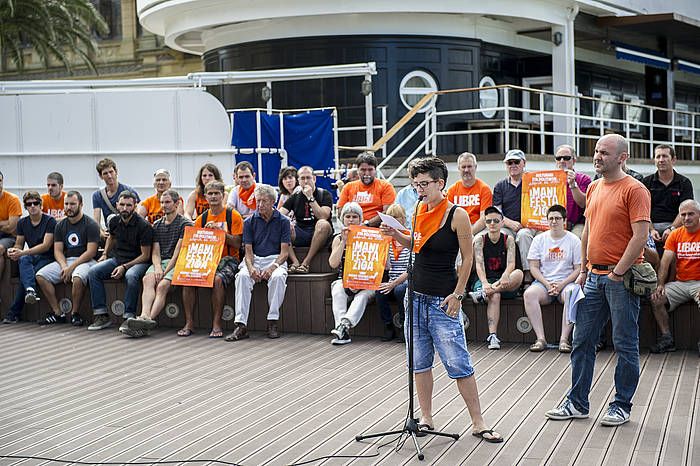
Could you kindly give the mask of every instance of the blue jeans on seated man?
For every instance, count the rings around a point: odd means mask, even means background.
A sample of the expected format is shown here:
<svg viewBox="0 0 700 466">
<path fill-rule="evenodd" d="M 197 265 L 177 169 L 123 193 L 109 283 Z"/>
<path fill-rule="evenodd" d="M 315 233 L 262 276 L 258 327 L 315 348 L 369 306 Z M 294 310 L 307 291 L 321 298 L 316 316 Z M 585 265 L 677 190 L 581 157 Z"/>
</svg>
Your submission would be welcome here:
<svg viewBox="0 0 700 466">
<path fill-rule="evenodd" d="M 110 279 L 113 271 L 118 265 L 116 259 L 111 258 L 93 265 L 89 272 L 89 282 L 91 299 L 94 315 L 108 314 L 108 310 L 106 300 L 106 292 L 104 284 L 104 280 Z M 125 306 L 124 317 L 135 317 L 137 312 L 137 305 L 141 287 L 141 281 L 151 263 L 145 262 L 130 267 L 126 272 L 122 278 L 126 280 L 126 287 L 123 300 Z"/>
<path fill-rule="evenodd" d="M 20 286 L 18 287 L 15 300 L 8 311 L 8 316 L 19 317 L 24 307 L 26 290 L 30 288 L 37 290 L 36 280 L 35 277 L 37 272 L 46 265 L 53 262 L 53 258 L 47 258 L 41 255 L 28 255 L 20 257 L 18 261 L 19 269 Z"/>
<path fill-rule="evenodd" d="M 396 286 L 391 292 L 391 294 L 384 294 L 376 290 L 375 296 L 376 302 L 380 312 L 380 316 L 383 323 L 388 324 L 393 323 L 393 318 L 389 302 L 392 294 L 398 302 L 398 310 L 400 314 L 404 315 L 404 298 L 407 288 L 408 281 L 404 281 Z"/>
<path fill-rule="evenodd" d="M 568 398 L 581 413 L 588 413 L 590 408 L 588 398 L 592 382 L 596 354 L 595 347 L 599 339 L 601 329 L 606 325 L 609 316 L 612 322 L 612 336 L 618 359 L 614 377 L 616 391 L 614 399 L 610 404 L 620 406 L 627 414 L 631 412 L 633 396 L 639 382 L 639 333 L 638 320 L 640 309 L 639 297 L 627 290 L 622 281 L 612 281 L 605 275 L 589 273 L 584 288 L 585 298 L 578 307 L 573 337 L 573 349 L 571 355 L 572 377 L 572 386 Z"/>
</svg>

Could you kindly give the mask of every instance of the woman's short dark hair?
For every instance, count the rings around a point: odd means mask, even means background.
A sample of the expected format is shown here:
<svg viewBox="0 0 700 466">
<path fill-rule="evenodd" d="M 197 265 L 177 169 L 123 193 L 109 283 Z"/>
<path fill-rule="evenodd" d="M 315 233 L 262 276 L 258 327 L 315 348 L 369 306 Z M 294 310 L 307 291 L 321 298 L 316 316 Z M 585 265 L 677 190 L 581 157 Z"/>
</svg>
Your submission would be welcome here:
<svg viewBox="0 0 700 466">
<path fill-rule="evenodd" d="M 551 212 L 557 212 L 561 214 L 564 219 L 566 219 L 567 212 L 565 207 L 561 205 L 557 204 L 555 204 L 550 207 L 547 211 L 547 218 Z"/>
<path fill-rule="evenodd" d="M 296 181 L 297 186 L 298 184 L 298 172 L 296 168 L 292 166 L 288 166 L 281 169 L 279 173 L 278 182 L 278 186 L 281 194 L 288 195 L 293 194 L 287 190 L 283 183 L 284 178 L 289 176 L 293 176 Z"/>
<path fill-rule="evenodd" d="M 434 180 L 442 179 L 446 184 L 448 177 L 448 170 L 444 161 L 437 157 L 431 156 L 429 157 L 415 159 L 409 163 L 408 168 L 409 177 L 412 179 L 421 174 L 426 174 Z"/>
</svg>

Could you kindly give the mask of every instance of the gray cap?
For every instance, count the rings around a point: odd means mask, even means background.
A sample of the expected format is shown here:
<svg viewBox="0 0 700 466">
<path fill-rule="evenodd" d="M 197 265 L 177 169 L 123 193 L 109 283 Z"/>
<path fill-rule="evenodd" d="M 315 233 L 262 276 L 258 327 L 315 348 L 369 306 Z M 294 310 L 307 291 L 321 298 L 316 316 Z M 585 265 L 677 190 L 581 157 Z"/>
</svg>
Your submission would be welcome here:
<svg viewBox="0 0 700 466">
<path fill-rule="evenodd" d="M 506 153 L 505 157 L 503 161 L 505 162 L 509 160 L 521 160 L 525 161 L 526 157 L 523 151 L 518 149 L 512 149 Z"/>
</svg>

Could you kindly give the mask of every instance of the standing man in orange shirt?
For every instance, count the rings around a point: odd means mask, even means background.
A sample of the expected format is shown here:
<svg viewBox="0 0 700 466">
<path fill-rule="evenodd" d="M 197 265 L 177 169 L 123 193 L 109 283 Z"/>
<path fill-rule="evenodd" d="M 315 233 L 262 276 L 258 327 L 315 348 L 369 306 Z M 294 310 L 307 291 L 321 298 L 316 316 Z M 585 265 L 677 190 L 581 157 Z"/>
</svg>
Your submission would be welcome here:
<svg viewBox="0 0 700 466">
<path fill-rule="evenodd" d="M 681 227 L 673 230 L 668 236 L 665 243 L 664 251 L 658 271 L 658 282 L 657 289 L 652 295 L 653 312 L 661 334 L 658 338 L 656 344 L 650 348 L 652 353 L 659 353 L 675 351 L 675 345 L 669 324 L 668 313 L 687 301 L 693 300 L 700 304 L 700 203 L 691 198 L 682 202 L 679 207 L 679 217 L 682 223 Z M 676 281 L 667 282 L 670 266 L 676 261 Z M 700 352 L 700 341 L 698 347 Z"/>
<path fill-rule="evenodd" d="M 461 180 L 456 182 L 448 189 L 447 194 L 448 200 L 463 208 L 468 212 L 472 229 L 472 234 L 475 235 L 485 229 L 484 210 L 492 205 L 492 192 L 488 185 L 476 177 L 477 163 L 476 156 L 468 152 L 464 152 L 458 156 L 457 163 L 459 171 L 461 175 Z"/>
<path fill-rule="evenodd" d="M 4 180 L 4 175 L 0 171 L 0 278 L 3 274 L 7 257 L 7 250 L 15 246 L 16 238 L 16 230 L 17 224 L 22 213 L 22 209 L 18 195 L 3 190 Z"/>
<path fill-rule="evenodd" d="M 357 202 L 361 207 L 363 211 L 364 225 L 374 227 L 378 227 L 381 223 L 381 219 L 378 214 L 380 212 L 385 212 L 390 205 L 393 204 L 396 198 L 396 193 L 392 184 L 384 180 L 377 179 L 376 174 L 377 158 L 370 152 L 363 152 L 358 155 L 356 162 L 360 179 L 346 184 L 341 193 L 337 206 L 340 210 L 347 202 Z"/>
<path fill-rule="evenodd" d="M 639 324 L 640 298 L 625 287 L 623 278 L 633 264 L 642 262 L 644 246 L 647 240 L 650 223 L 651 197 L 644 185 L 625 173 L 621 167 L 630 154 L 627 139 L 614 133 L 600 137 L 595 147 L 594 170 L 603 177 L 589 186 L 586 195 L 586 221 L 581 240 L 581 270 L 576 282 L 584 287 L 585 298 L 578 307 L 571 357 L 572 387 L 565 399 L 558 407 L 547 412 L 546 417 L 556 420 L 587 418 L 589 411 L 589 396 L 595 364 L 595 348 L 602 328 L 610 318 L 612 322 L 612 333 L 617 359 L 614 381 L 616 393 L 600 423 L 605 426 L 618 426 L 629 421 L 633 397 L 639 381 Z"/>
<path fill-rule="evenodd" d="M 57 172 L 51 172 L 47 177 L 47 192 L 41 196 L 42 200 L 42 211 L 58 221 L 65 217 L 64 206 L 65 191 L 63 191 L 64 179 L 61 173 Z"/>
<path fill-rule="evenodd" d="M 152 225 L 159 219 L 165 215 L 160 202 L 161 197 L 164 192 L 171 188 L 171 180 L 169 171 L 161 168 L 155 171 L 153 185 L 156 190 L 155 194 L 143 200 L 137 207 L 137 213 L 146 219 Z M 176 204 L 176 213 L 184 216 L 184 203 L 182 198 L 178 196 L 178 200 Z"/>
</svg>

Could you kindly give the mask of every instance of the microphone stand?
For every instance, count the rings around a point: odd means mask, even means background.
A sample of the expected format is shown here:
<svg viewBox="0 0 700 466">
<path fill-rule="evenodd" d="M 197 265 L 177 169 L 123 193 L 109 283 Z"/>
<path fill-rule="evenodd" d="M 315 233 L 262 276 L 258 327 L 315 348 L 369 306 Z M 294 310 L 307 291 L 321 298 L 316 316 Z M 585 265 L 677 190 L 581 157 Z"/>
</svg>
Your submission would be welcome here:
<svg viewBox="0 0 700 466">
<path fill-rule="evenodd" d="M 420 461 L 424 460 L 424 455 L 417 440 L 419 432 L 423 436 L 428 434 L 438 436 L 449 437 L 455 440 L 459 440 L 459 434 L 452 434 L 431 430 L 418 430 L 418 419 L 414 417 L 414 356 L 413 321 L 414 315 L 413 310 L 414 304 L 413 271 L 413 250 L 415 242 L 415 231 L 418 208 L 424 196 L 420 196 L 414 208 L 414 213 L 410 233 L 410 245 L 407 272 L 408 278 L 408 305 L 406 310 L 407 318 L 403 323 L 408 326 L 407 350 L 408 354 L 408 399 L 409 405 L 403 428 L 399 430 L 375 433 L 364 435 L 357 435 L 354 440 L 359 441 L 366 439 L 407 433 L 411 437 L 417 452 L 417 456 Z"/>
</svg>

